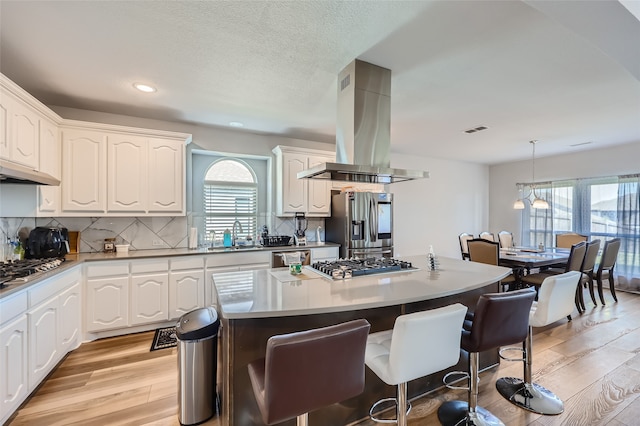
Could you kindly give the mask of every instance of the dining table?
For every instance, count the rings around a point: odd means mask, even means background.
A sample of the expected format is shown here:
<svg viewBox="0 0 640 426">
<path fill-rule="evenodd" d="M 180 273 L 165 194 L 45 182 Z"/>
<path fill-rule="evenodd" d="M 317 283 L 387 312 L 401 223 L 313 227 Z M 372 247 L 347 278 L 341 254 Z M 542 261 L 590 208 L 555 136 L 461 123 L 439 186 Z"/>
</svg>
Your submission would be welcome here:
<svg viewBox="0 0 640 426">
<path fill-rule="evenodd" d="M 512 268 L 515 279 L 515 283 L 509 289 L 515 289 L 522 288 L 521 280 L 522 276 L 530 274 L 531 269 L 551 267 L 564 267 L 568 261 L 571 249 L 551 247 L 542 249 L 525 247 L 512 247 L 510 248 L 501 248 L 499 252 L 499 265 Z"/>
</svg>

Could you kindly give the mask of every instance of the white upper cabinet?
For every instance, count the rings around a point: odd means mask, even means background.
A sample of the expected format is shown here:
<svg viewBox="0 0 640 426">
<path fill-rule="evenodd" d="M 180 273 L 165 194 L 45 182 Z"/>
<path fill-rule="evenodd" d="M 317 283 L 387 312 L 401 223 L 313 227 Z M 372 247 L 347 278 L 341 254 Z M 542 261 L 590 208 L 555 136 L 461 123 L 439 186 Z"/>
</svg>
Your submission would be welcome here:
<svg viewBox="0 0 640 426">
<path fill-rule="evenodd" d="M 146 212 L 147 160 L 147 140 L 142 136 L 115 134 L 108 136 L 107 149 L 107 209 L 111 212 L 127 212 L 139 214 Z"/>
<path fill-rule="evenodd" d="M 63 151 L 62 162 L 63 171 L 62 182 L 62 207 L 61 216 L 77 216 L 89 213 L 99 213 L 105 216 L 140 216 L 185 215 L 185 146 L 190 140 L 190 135 L 178 133 L 78 122 L 66 122 L 61 126 Z"/>
<path fill-rule="evenodd" d="M 39 159 L 40 171 L 48 174 L 58 179 L 61 179 L 61 145 L 60 132 L 57 124 L 49 120 L 41 119 L 40 124 Z M 60 186 L 46 186 L 42 185 L 38 187 L 38 214 L 50 216 L 58 215 L 60 212 Z"/>
<path fill-rule="evenodd" d="M 65 212 L 102 213 L 106 212 L 106 144 L 107 136 L 104 132 L 80 129 L 70 129 L 62 128 L 62 146 L 63 150 L 62 159 L 63 168 L 61 185 L 62 201 L 62 209 Z"/>
<path fill-rule="evenodd" d="M 39 166 L 38 161 L 39 137 L 39 115 L 26 104 L 11 94 L 3 90 L 0 97 L 2 113 L 3 117 L 1 121 L 3 127 L 0 133 L 3 133 L 1 154 L 2 158 L 31 168 L 37 170 Z"/>
<path fill-rule="evenodd" d="M 321 180 L 297 179 L 297 173 L 322 163 L 335 161 L 335 155 L 331 152 L 290 147 L 278 146 L 272 150 L 276 156 L 276 214 L 281 217 L 294 216 L 296 212 L 303 212 L 309 217 L 330 217 L 330 201 L 331 181 Z"/>
<path fill-rule="evenodd" d="M 184 214 L 185 208 L 185 156 L 184 141 L 174 141 L 166 139 L 150 138 L 148 145 L 148 178 L 147 205 L 149 213 L 177 213 Z"/>
</svg>

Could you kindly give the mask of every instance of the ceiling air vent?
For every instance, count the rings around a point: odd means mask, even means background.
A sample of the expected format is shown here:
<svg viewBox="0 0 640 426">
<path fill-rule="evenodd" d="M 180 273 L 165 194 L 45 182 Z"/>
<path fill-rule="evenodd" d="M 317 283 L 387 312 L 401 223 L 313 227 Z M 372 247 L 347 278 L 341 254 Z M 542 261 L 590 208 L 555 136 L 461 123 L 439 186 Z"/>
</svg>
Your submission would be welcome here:
<svg viewBox="0 0 640 426">
<path fill-rule="evenodd" d="M 488 129 L 488 127 L 484 126 L 477 126 L 479 127 L 472 128 L 464 131 L 464 132 L 469 134 L 484 130 Z"/>
</svg>

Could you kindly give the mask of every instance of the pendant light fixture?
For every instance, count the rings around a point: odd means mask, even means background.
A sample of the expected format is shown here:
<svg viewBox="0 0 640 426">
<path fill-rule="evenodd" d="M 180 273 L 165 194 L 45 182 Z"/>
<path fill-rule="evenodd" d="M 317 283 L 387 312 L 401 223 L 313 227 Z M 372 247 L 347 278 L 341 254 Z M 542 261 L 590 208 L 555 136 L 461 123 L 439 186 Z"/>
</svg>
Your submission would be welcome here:
<svg viewBox="0 0 640 426">
<path fill-rule="evenodd" d="M 549 205 L 547 201 L 539 197 L 536 192 L 535 175 L 535 144 L 539 141 L 535 140 L 531 140 L 532 148 L 532 182 L 526 185 L 520 183 L 516 184 L 518 188 L 520 197 L 514 202 L 513 209 L 521 210 L 525 208 L 525 200 L 529 202 L 534 209 L 548 209 Z M 529 191 L 527 195 L 523 197 L 524 186 L 529 186 Z"/>
</svg>

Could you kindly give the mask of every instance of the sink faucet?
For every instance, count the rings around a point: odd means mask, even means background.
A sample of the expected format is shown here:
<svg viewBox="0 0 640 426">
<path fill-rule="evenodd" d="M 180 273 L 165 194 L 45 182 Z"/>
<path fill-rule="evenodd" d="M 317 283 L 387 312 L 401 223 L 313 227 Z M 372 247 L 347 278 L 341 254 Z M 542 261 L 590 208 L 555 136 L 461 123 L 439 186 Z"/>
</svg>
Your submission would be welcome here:
<svg viewBox="0 0 640 426">
<path fill-rule="evenodd" d="M 239 232 L 242 233 L 243 231 L 242 225 L 241 224 L 239 220 L 235 220 L 235 221 L 232 228 L 232 246 L 234 246 L 235 248 L 237 241 L 237 237 L 236 224 L 239 228 Z"/>
</svg>

